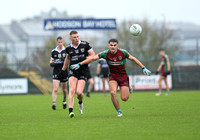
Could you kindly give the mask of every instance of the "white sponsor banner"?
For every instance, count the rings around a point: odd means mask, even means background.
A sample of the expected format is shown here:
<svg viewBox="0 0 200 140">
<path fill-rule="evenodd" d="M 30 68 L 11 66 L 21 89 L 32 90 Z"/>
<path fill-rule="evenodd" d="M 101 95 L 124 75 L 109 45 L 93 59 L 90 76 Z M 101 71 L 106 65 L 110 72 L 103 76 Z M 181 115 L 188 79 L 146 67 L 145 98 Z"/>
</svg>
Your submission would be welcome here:
<svg viewBox="0 0 200 140">
<path fill-rule="evenodd" d="M 128 77 L 133 80 L 132 81 L 132 83 L 130 79 L 130 86 L 135 90 L 140 90 L 153 89 L 157 89 L 159 88 L 158 83 L 158 82 L 160 75 L 153 75 L 149 76 L 143 75 L 136 75 Z M 172 79 L 171 75 L 169 75 L 167 76 L 167 80 L 170 90 L 172 87 Z M 165 89 L 166 87 L 164 82 L 162 79 L 162 89 Z"/>
<path fill-rule="evenodd" d="M 80 29 L 91 29 L 96 30 L 94 29 L 108 30 L 112 30 L 117 28 L 116 19 L 45 19 L 44 22 L 44 30 L 63 30 Z"/>
<path fill-rule="evenodd" d="M 28 80 L 25 78 L 17 78 L 15 79 L 0 79 L 0 94 L 24 94 L 28 93 Z"/>
<path fill-rule="evenodd" d="M 129 75 L 129 83 L 131 88 L 132 86 L 132 89 L 137 90 L 151 90 L 160 88 L 158 86 L 158 82 L 160 75 L 153 75 L 149 76 L 143 75 Z M 94 77 L 95 84 L 94 86 L 94 90 L 97 91 L 102 91 L 102 82 L 101 78 L 97 77 Z M 170 90 L 172 87 L 172 76 L 170 75 L 167 76 L 167 80 Z M 109 90 L 109 86 L 106 80 L 105 86 L 106 84 L 106 88 L 107 92 Z M 162 81 L 162 89 L 165 89 L 166 87 L 164 81 Z"/>
<path fill-rule="evenodd" d="M 95 76 L 94 79 L 95 84 L 94 85 L 94 91 L 102 91 L 103 87 L 102 81 L 101 78 Z M 109 91 L 109 85 L 106 79 L 105 82 L 105 87 L 106 91 Z"/>
</svg>

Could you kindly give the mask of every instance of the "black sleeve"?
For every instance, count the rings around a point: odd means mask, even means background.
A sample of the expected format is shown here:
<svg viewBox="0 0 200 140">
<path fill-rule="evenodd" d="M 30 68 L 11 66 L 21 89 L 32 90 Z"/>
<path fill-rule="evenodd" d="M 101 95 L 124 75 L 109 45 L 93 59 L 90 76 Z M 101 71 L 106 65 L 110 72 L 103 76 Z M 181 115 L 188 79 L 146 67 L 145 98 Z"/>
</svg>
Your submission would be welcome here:
<svg viewBox="0 0 200 140">
<path fill-rule="evenodd" d="M 66 47 L 65 50 L 66 56 L 69 55 L 68 52 L 68 47 Z"/>
<path fill-rule="evenodd" d="M 51 58 L 55 59 L 54 58 L 53 52 L 54 52 L 53 50 L 51 53 Z"/>
<path fill-rule="evenodd" d="M 87 50 L 93 49 L 92 48 L 88 42 L 86 42 L 87 46 Z"/>
</svg>

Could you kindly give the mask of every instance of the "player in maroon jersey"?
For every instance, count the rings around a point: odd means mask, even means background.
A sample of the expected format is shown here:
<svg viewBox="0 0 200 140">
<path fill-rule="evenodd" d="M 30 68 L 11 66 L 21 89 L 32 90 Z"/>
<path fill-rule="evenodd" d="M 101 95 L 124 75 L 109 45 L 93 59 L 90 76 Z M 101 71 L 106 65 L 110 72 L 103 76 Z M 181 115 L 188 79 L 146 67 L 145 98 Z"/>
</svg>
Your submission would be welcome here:
<svg viewBox="0 0 200 140">
<path fill-rule="evenodd" d="M 167 80 L 167 75 L 171 74 L 170 73 L 170 63 L 167 53 L 166 55 L 164 49 L 160 49 L 159 53 L 161 56 L 161 62 L 156 72 L 157 75 L 161 69 L 161 74 L 159 79 L 158 82 L 159 88 L 159 92 L 155 94 L 157 95 L 155 96 L 160 96 L 162 91 L 162 84 L 161 86 L 162 80 L 164 80 L 166 87 L 166 94 L 164 95 L 168 96 L 170 93 L 170 92 Z"/>
<path fill-rule="evenodd" d="M 86 64 L 90 63 L 101 58 L 107 59 L 106 60 L 110 69 L 109 80 L 109 84 L 111 96 L 111 99 L 115 108 L 116 109 L 118 114 L 116 115 L 119 117 L 123 116 L 120 108 L 119 103 L 117 96 L 117 88 L 119 85 L 120 89 L 120 94 L 121 98 L 123 101 L 127 101 L 129 97 L 130 94 L 129 89 L 129 81 L 128 72 L 126 66 L 126 58 L 127 58 L 135 63 L 141 67 L 144 73 L 145 74 L 149 76 L 151 75 L 151 72 L 147 69 L 144 66 L 138 59 L 134 57 L 125 50 L 123 49 L 119 49 L 118 46 L 118 40 L 114 39 L 110 39 L 108 43 L 110 43 L 108 45 L 109 49 L 94 56 L 92 56 L 85 60 L 77 64 L 71 65 L 71 69 L 79 69 L 80 66 Z"/>
</svg>

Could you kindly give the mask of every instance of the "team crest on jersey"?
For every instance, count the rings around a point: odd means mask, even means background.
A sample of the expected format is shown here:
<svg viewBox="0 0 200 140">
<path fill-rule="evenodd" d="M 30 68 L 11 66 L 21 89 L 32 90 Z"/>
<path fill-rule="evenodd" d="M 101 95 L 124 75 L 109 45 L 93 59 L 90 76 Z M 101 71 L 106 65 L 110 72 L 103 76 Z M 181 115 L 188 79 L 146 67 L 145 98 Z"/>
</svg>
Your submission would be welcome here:
<svg viewBox="0 0 200 140">
<path fill-rule="evenodd" d="M 58 54 L 58 58 L 61 58 L 61 54 Z"/>
<path fill-rule="evenodd" d="M 85 48 L 81 48 L 81 52 L 85 52 Z"/>
<path fill-rule="evenodd" d="M 55 59 L 57 56 L 58 55 L 54 55 Z"/>
<path fill-rule="evenodd" d="M 118 59 L 121 60 L 122 60 L 122 56 L 119 56 Z"/>
<path fill-rule="evenodd" d="M 64 57 L 66 57 L 66 54 L 64 53 L 61 55 Z"/>
</svg>

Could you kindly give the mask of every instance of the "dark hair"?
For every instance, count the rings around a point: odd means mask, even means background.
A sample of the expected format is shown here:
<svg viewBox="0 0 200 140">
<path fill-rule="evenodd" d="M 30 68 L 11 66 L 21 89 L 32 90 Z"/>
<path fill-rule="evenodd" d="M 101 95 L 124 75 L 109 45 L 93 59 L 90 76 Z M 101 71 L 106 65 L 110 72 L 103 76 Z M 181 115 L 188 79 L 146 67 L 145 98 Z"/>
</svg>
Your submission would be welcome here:
<svg viewBox="0 0 200 140">
<path fill-rule="evenodd" d="M 60 35 L 59 38 L 58 36 L 56 40 L 59 41 L 57 40 L 62 40 L 63 39 Z"/>
<path fill-rule="evenodd" d="M 119 43 L 118 42 L 118 40 L 116 39 L 110 39 L 108 42 L 108 43 L 113 42 Z"/>
<path fill-rule="evenodd" d="M 78 34 L 78 32 L 74 30 L 70 32 L 70 35 L 74 34 Z"/>
<path fill-rule="evenodd" d="M 159 51 L 166 51 L 162 48 L 160 48 Z"/>
</svg>

